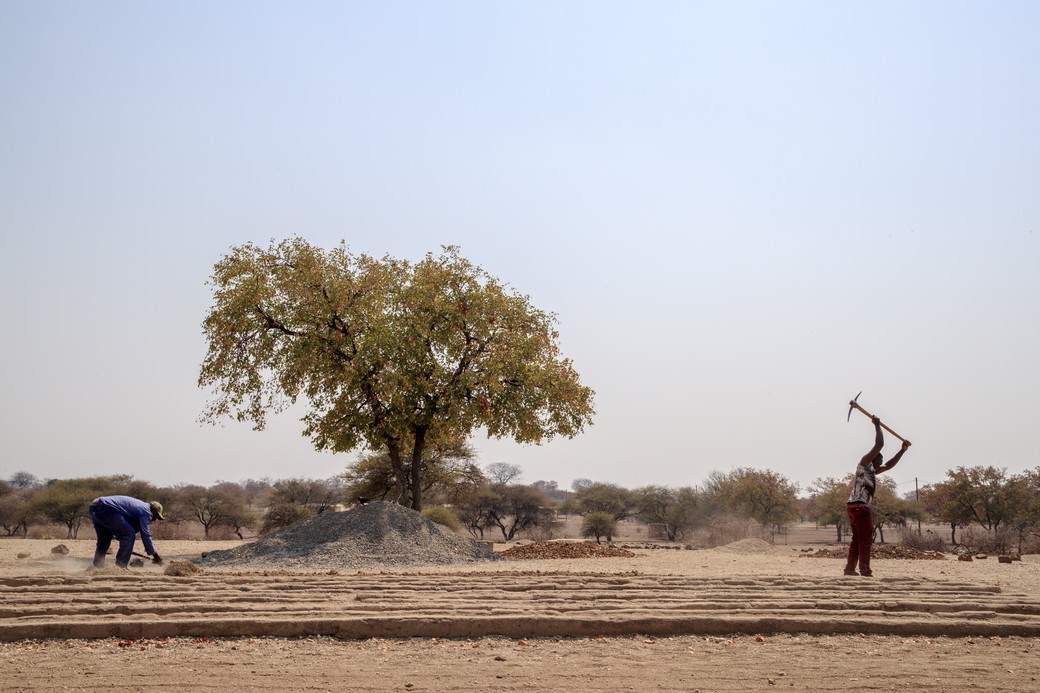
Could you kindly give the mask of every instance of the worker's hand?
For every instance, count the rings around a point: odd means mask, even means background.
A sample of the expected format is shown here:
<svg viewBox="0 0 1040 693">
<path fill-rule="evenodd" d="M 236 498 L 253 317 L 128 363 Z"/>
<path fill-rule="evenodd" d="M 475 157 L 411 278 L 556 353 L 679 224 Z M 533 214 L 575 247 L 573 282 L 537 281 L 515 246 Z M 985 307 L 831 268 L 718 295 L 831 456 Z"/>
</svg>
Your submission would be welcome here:
<svg viewBox="0 0 1040 693">
<path fill-rule="evenodd" d="M 163 564 L 163 560 L 160 556 L 159 554 L 155 553 L 152 557 L 152 562 L 156 564 L 161 566 Z"/>
<path fill-rule="evenodd" d="M 872 422 L 875 426 L 879 426 L 881 425 L 881 421 L 879 417 L 875 415 L 871 417 Z"/>
<path fill-rule="evenodd" d="M 908 441 L 904 440 L 902 443 L 901 450 L 906 451 L 910 446 L 912 444 Z"/>
</svg>

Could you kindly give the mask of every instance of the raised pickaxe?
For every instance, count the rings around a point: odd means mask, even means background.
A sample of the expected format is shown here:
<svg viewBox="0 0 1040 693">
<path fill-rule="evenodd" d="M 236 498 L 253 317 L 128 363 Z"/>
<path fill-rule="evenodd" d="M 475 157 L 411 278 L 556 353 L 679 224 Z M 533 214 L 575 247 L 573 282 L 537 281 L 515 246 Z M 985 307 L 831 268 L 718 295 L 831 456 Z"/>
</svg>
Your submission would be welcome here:
<svg viewBox="0 0 1040 693">
<path fill-rule="evenodd" d="M 873 415 L 857 403 L 858 397 L 862 394 L 862 390 L 854 399 L 849 402 L 850 407 L 846 421 L 850 420 L 852 411 L 856 409 L 862 412 L 869 418 L 873 419 Z M 909 446 L 911 444 L 909 440 L 905 439 L 885 424 L 881 422 L 880 426 L 898 439 L 904 442 Z"/>
</svg>

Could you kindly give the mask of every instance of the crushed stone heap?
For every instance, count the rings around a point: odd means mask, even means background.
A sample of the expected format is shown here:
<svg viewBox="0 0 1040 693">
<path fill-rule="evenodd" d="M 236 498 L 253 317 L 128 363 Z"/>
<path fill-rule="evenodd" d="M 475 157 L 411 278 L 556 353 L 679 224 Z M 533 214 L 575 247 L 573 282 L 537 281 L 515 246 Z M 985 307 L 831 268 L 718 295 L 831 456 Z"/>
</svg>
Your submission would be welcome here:
<svg viewBox="0 0 1040 693">
<path fill-rule="evenodd" d="M 199 562 L 202 566 L 251 570 L 292 569 L 318 570 L 432 566 L 502 560 L 497 554 L 474 541 L 458 536 L 448 529 L 426 519 L 418 512 L 391 502 L 373 502 L 341 512 L 327 511 L 313 518 L 272 532 L 251 543 L 231 549 L 207 553 Z"/>
</svg>

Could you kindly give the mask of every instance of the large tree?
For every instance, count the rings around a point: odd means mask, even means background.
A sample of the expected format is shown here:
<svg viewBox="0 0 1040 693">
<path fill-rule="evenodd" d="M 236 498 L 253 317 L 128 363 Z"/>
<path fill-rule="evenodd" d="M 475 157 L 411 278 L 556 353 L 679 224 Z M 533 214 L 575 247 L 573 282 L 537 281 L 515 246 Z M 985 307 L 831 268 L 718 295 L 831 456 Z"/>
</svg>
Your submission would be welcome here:
<svg viewBox="0 0 1040 693">
<path fill-rule="evenodd" d="M 837 542 L 842 542 L 844 534 L 851 530 L 849 523 L 847 511 L 847 503 L 850 489 L 854 481 L 854 474 L 850 473 L 841 479 L 831 477 L 816 479 L 808 489 L 810 494 L 808 516 L 819 525 L 835 525 L 837 536 Z"/>
<path fill-rule="evenodd" d="M 728 510 L 742 516 L 752 518 L 770 531 L 772 538 L 785 527 L 799 517 L 797 499 L 798 486 L 777 472 L 750 468 L 739 468 L 729 473 L 718 484 L 718 496 Z"/>
<path fill-rule="evenodd" d="M 215 393 L 202 419 L 213 422 L 231 416 L 263 430 L 268 413 L 279 411 L 302 398 L 309 405 L 303 418 L 304 432 L 319 450 L 387 452 L 397 486 L 396 499 L 418 510 L 422 507 L 422 469 L 426 445 L 465 436 L 482 427 L 490 437 L 509 437 L 521 443 L 539 443 L 558 435 L 573 437 L 593 419 L 592 390 L 582 385 L 570 361 L 560 355 L 554 315 L 535 308 L 527 297 L 511 290 L 449 246 L 416 262 L 351 253 L 344 244 L 328 251 L 294 238 L 262 248 L 249 244 L 234 248 L 215 266 L 211 281 L 215 300 L 203 324 L 208 348 L 198 382 Z"/>
<path fill-rule="evenodd" d="M 696 489 L 689 487 L 674 489 L 662 486 L 651 485 L 636 490 L 639 504 L 639 517 L 649 524 L 663 525 L 668 541 L 676 541 L 682 538 L 684 533 L 695 526 L 701 519 L 702 512 L 700 495 Z"/>
<path fill-rule="evenodd" d="M 456 505 L 476 489 L 486 485 L 487 479 L 474 461 L 477 453 L 466 442 L 452 445 L 428 445 L 422 463 L 422 495 L 425 502 Z M 393 497 L 397 485 L 392 465 L 386 452 L 366 454 L 350 465 L 340 477 L 345 485 L 344 497 L 348 503 L 359 497 L 377 500 L 385 500 Z"/>
</svg>

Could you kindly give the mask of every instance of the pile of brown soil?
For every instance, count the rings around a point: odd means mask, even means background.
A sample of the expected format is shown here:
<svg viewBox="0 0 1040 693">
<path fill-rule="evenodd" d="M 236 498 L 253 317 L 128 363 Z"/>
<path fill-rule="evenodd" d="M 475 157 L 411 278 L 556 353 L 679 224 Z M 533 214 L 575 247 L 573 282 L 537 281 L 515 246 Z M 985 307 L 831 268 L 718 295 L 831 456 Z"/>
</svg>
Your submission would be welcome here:
<svg viewBox="0 0 1040 693">
<path fill-rule="evenodd" d="M 882 544 L 873 544 L 871 548 L 871 557 L 879 559 L 926 560 L 945 560 L 946 556 L 942 552 L 930 551 L 924 551 L 900 545 Z M 822 549 L 806 554 L 800 557 L 819 558 L 833 558 L 848 559 L 848 548 Z"/>
<path fill-rule="evenodd" d="M 728 553 L 743 555 L 759 555 L 772 553 L 776 547 L 768 542 L 764 540 L 756 538 L 750 538 L 737 541 L 717 547 L 716 550 Z"/>
<path fill-rule="evenodd" d="M 208 567 L 224 567 L 251 570 L 263 570 L 272 568 L 315 570 L 430 566 L 500 560 L 494 552 L 472 540 L 458 536 L 446 528 L 430 521 L 414 510 L 390 502 L 373 502 L 342 512 L 327 511 L 311 519 L 272 532 L 251 543 L 228 550 L 207 553 L 199 562 Z"/>
<path fill-rule="evenodd" d="M 630 558 L 638 555 L 630 551 L 609 545 L 602 545 L 589 542 L 537 542 L 531 544 L 519 545 L 500 552 L 501 556 L 512 559 L 569 559 L 621 557 Z"/>
<path fill-rule="evenodd" d="M 189 561 L 174 560 L 170 562 L 164 570 L 164 575 L 171 576 L 183 577 L 195 575 L 204 572 L 202 568 Z"/>
</svg>

